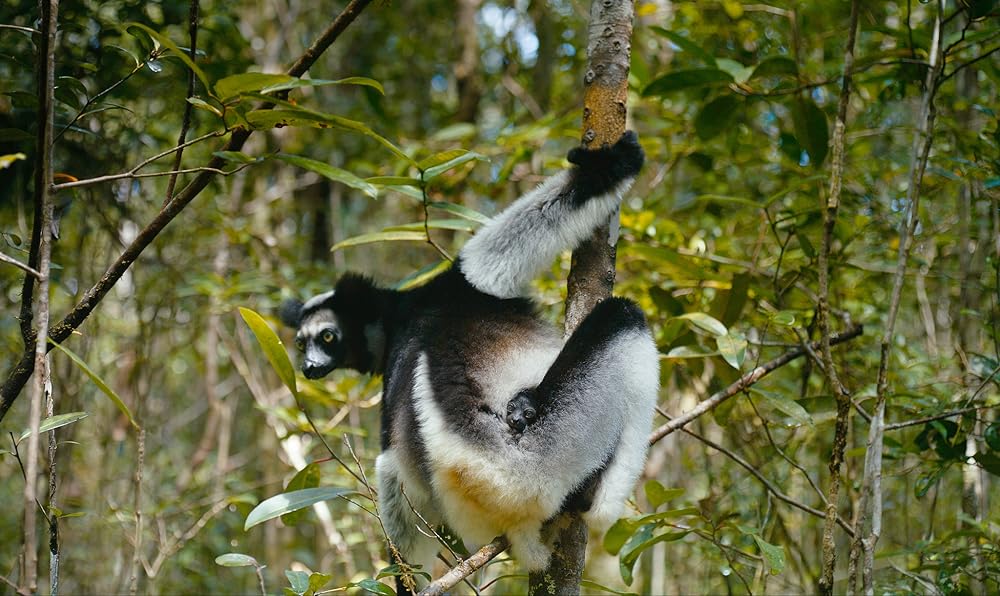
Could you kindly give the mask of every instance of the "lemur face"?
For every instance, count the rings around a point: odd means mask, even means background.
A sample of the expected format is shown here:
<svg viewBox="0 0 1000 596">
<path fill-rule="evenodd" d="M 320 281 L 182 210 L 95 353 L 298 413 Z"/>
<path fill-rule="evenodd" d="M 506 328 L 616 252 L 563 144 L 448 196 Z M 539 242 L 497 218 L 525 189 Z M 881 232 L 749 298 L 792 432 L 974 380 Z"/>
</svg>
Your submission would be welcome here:
<svg viewBox="0 0 1000 596">
<path fill-rule="evenodd" d="M 307 315 L 304 319 L 295 337 L 295 346 L 303 356 L 301 367 L 304 376 L 309 379 L 319 379 L 326 375 L 343 363 L 344 357 L 344 350 L 343 333 L 338 323 L 336 315 L 330 309 L 323 309 Z"/>
</svg>

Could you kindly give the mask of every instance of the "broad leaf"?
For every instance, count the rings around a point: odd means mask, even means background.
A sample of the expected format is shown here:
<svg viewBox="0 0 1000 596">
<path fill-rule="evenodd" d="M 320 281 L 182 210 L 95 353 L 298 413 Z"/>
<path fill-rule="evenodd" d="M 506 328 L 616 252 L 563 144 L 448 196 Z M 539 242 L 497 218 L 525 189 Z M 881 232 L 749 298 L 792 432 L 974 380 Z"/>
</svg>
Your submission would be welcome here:
<svg viewBox="0 0 1000 596">
<path fill-rule="evenodd" d="M 765 560 L 768 564 L 770 573 L 774 575 L 780 574 L 785 569 L 785 552 L 783 547 L 770 544 L 762 539 L 759 535 L 753 533 L 753 537 Z"/>
<path fill-rule="evenodd" d="M 685 488 L 677 488 L 667 489 L 658 481 L 653 479 L 646 482 L 644 486 L 644 491 L 647 499 L 654 510 L 668 501 L 678 497 L 684 494 Z"/>
<path fill-rule="evenodd" d="M 318 488 L 321 478 L 320 468 L 318 464 L 314 463 L 310 463 L 297 472 L 284 488 L 284 493 L 311 488 Z M 281 516 L 282 522 L 288 526 L 293 526 L 305 520 L 308 513 L 304 510 L 295 511 Z"/>
<path fill-rule="evenodd" d="M 713 317 L 707 314 L 699 312 L 690 312 L 674 318 L 690 322 L 694 326 L 715 336 L 722 336 L 728 333 L 727 328 L 719 321 Z"/>
<path fill-rule="evenodd" d="M 790 106 L 796 137 L 809 156 L 811 166 L 819 168 L 827 155 L 829 138 L 828 124 L 825 113 L 810 99 L 800 97 L 793 101 Z"/>
<path fill-rule="evenodd" d="M 384 596 L 395 596 L 395 591 L 390 587 L 373 579 L 367 578 L 355 583 L 349 585 L 358 587 L 367 592 Z"/>
<path fill-rule="evenodd" d="M 712 56 L 698 45 L 679 34 L 658 26 L 652 26 L 651 30 L 655 33 L 670 40 L 675 45 L 695 58 L 705 63 L 707 66 L 716 67 L 716 61 Z"/>
<path fill-rule="evenodd" d="M 218 565 L 228 567 L 240 567 L 249 566 L 258 567 L 259 565 L 256 559 L 248 555 L 237 553 L 228 553 L 216 557 L 215 562 Z"/>
<path fill-rule="evenodd" d="M 256 92 L 262 92 L 266 88 L 287 84 L 297 79 L 289 75 L 283 74 L 249 73 L 244 73 L 225 77 L 217 81 L 214 88 L 217 97 L 224 103 L 245 93 Z"/>
<path fill-rule="evenodd" d="M 641 92 L 644 97 L 664 95 L 673 92 L 686 89 L 699 87 L 723 85 L 735 82 L 733 76 L 726 71 L 715 68 L 680 70 L 669 73 L 654 80 Z"/>
<path fill-rule="evenodd" d="M 304 571 L 296 570 L 285 570 L 285 574 L 290 584 L 290 588 L 295 594 L 302 595 L 306 593 L 309 589 L 309 574 Z"/>
<path fill-rule="evenodd" d="M 127 25 L 127 29 L 136 28 L 141 30 L 157 41 L 161 46 L 170 50 L 172 55 L 181 60 L 198 78 L 202 83 L 206 90 L 211 90 L 212 87 L 206 75 L 191 59 L 187 52 L 183 51 L 166 36 L 141 23 L 132 22 Z"/>
<path fill-rule="evenodd" d="M 798 67 L 794 60 L 785 56 L 773 56 L 764 59 L 757 65 L 750 77 L 751 80 L 758 78 L 780 76 L 788 76 L 795 77 L 798 73 Z"/>
<path fill-rule="evenodd" d="M 733 126 L 740 114 L 741 101 L 731 93 L 717 98 L 702 107 L 695 119 L 695 130 L 700 138 L 707 141 Z"/>
<path fill-rule="evenodd" d="M 385 95 L 384 89 L 378 81 L 365 77 L 349 77 L 344 79 L 332 80 L 310 79 L 303 79 L 293 78 L 286 82 L 281 82 L 261 88 L 260 93 L 266 94 L 281 91 L 307 87 L 312 87 L 332 85 L 357 85 L 370 87 L 376 89 L 380 94 Z"/>
<path fill-rule="evenodd" d="M 762 398 L 762 400 L 772 408 L 777 410 L 787 415 L 797 424 L 811 426 L 814 424 L 811 415 L 796 401 L 782 394 L 763 390 L 756 387 L 751 387 L 750 391 Z"/>
<path fill-rule="evenodd" d="M 720 354 L 729 365 L 738 370 L 741 368 L 746 356 L 746 351 L 748 344 L 747 339 L 740 334 L 730 333 L 716 337 L 716 343 Z"/>
<path fill-rule="evenodd" d="M 289 358 L 282 342 L 264 319 L 257 312 L 240 306 L 239 311 L 244 321 L 250 328 L 269 361 L 281 380 L 289 389 L 293 395 L 298 395 L 294 367 Z"/>
<path fill-rule="evenodd" d="M 312 505 L 316 503 L 341 497 L 345 495 L 356 494 L 356 491 L 334 487 L 318 487 L 280 494 L 267 499 L 255 507 L 247 517 L 244 526 L 245 531 L 261 523 Z"/>
</svg>

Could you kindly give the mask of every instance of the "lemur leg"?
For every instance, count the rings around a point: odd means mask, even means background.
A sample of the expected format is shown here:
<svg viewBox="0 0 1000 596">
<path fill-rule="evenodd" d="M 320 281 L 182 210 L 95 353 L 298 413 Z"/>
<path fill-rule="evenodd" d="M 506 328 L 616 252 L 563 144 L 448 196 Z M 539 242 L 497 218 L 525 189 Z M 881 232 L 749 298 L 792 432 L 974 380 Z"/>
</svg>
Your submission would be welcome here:
<svg viewBox="0 0 1000 596">
<path fill-rule="evenodd" d="M 571 336 L 536 390 L 540 418 L 532 425 L 527 427 L 518 445 L 536 455 L 537 474 L 560 483 L 568 496 L 597 474 L 597 490 L 593 494 L 592 511 L 600 511 L 599 522 L 616 515 L 641 471 L 659 385 L 659 356 L 642 312 L 634 302 L 620 298 L 609 298 L 596 306 Z"/>
<path fill-rule="evenodd" d="M 376 474 L 378 487 L 380 515 L 388 537 L 392 543 L 389 554 L 392 561 L 398 563 L 397 555 L 401 556 L 408 564 L 421 566 L 422 571 L 432 574 L 434 561 L 438 550 L 438 544 L 417 530 L 423 527 L 423 523 L 414 512 L 414 508 L 426 516 L 430 515 L 430 496 L 417 486 L 409 485 L 404 486 L 400 464 L 395 450 L 389 449 L 380 454 L 376 460 Z M 399 552 L 392 553 L 392 546 Z"/>
<path fill-rule="evenodd" d="M 594 150 L 574 149 L 567 157 L 575 166 L 550 178 L 540 186 L 517 200 L 477 232 L 460 252 L 460 267 L 470 283 L 482 292 L 502 298 L 521 296 L 526 285 L 563 250 L 575 247 L 586 238 L 616 210 L 624 194 L 631 186 L 645 159 L 635 133 L 627 131 L 615 145 Z"/>
</svg>

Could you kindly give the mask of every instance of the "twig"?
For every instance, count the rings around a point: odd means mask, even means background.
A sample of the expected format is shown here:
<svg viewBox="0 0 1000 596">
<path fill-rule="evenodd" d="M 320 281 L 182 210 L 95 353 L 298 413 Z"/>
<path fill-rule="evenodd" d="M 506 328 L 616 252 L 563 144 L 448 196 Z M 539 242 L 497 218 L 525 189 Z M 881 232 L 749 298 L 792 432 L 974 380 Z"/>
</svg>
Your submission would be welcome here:
<svg viewBox="0 0 1000 596">
<path fill-rule="evenodd" d="M 986 58 L 999 51 L 1000 51 L 1000 45 L 975 58 L 957 66 L 949 73 L 941 77 L 939 81 L 939 85 L 942 84 L 952 77 L 960 71 Z"/>
<path fill-rule="evenodd" d="M 800 510 L 820 518 L 825 518 L 825 512 L 796 501 L 782 492 L 751 464 L 733 452 L 687 428 L 681 428 L 682 431 L 727 456 L 750 473 L 777 499 Z M 855 533 L 852 527 L 838 515 L 835 522 L 842 527 L 847 534 L 853 537 Z"/>
<path fill-rule="evenodd" d="M 419 592 L 418 596 L 441 596 L 464 579 L 487 564 L 491 560 L 508 548 L 509 543 L 506 537 L 500 536 L 460 563 Z"/>
<path fill-rule="evenodd" d="M 85 321 L 105 296 L 147 247 L 174 218 L 207 187 L 215 175 L 212 169 L 219 169 L 226 163 L 222 157 L 214 156 L 203 171 L 190 182 L 142 229 L 133 241 L 110 266 L 98 282 L 86 291 L 73 310 L 52 328 L 50 335 L 52 342 L 61 343 Z M 357 17 L 372 0 L 352 0 L 314 43 L 287 72 L 290 76 L 300 77 L 314 64 L 319 57 Z M 13 367 L 0 389 L 0 422 L 4 418 L 34 370 L 34 365 L 30 350 L 26 350 L 21 359 Z M 252 133 L 249 129 L 240 129 L 233 132 L 228 143 L 224 147 L 224 151 L 239 151 Z M 22 335 L 30 336 L 30 305 L 26 316 L 23 306 L 21 313 Z M 29 288 L 22 296 L 29 299 L 31 292 Z"/>
<path fill-rule="evenodd" d="M 845 153 L 845 136 L 850 99 L 860 0 L 852 0 L 843 68 L 843 78 L 832 144 L 833 151 L 829 193 L 823 213 L 824 233 L 819 258 L 817 325 L 821 338 L 820 345 L 824 372 L 837 400 L 837 413 L 832 451 L 829 464 L 830 478 L 829 494 L 825 500 L 826 510 L 822 544 L 822 568 L 819 587 L 820 594 L 832 594 L 833 579 L 836 555 L 833 527 L 839 517 L 837 509 L 840 484 L 840 473 L 847 441 L 847 434 L 852 400 L 850 394 L 841 381 L 832 354 L 829 337 L 830 320 L 829 292 L 830 259 L 842 188 Z"/>
<path fill-rule="evenodd" d="M 805 350 L 800 347 L 788 351 L 780 356 L 757 367 L 745 374 L 726 388 L 713 394 L 690 410 L 674 418 L 652 432 L 649 438 L 650 446 L 683 427 L 703 414 L 713 409 L 723 402 L 752 385 L 768 374 L 805 354 Z M 843 343 L 861 335 L 864 327 L 858 325 L 842 333 L 834 334 L 830 339 L 831 345 Z M 809 344 L 815 349 L 820 342 L 816 341 Z"/>
<path fill-rule="evenodd" d="M 949 411 L 939 414 L 917 419 L 884 425 L 884 431 L 893 431 L 922 424 L 965 414 L 971 412 L 975 412 L 983 408 L 980 406 L 972 407 Z"/>
<path fill-rule="evenodd" d="M 129 586 L 129 593 L 134 596 L 137 592 L 139 571 L 142 554 L 142 528 L 143 524 L 142 507 L 142 486 L 145 446 L 145 429 L 141 428 L 137 434 L 137 454 L 136 469 L 134 479 L 135 484 L 133 501 L 135 525 L 135 530 L 133 542 L 134 549 Z M 156 573 L 148 573 L 150 577 Z"/>
<path fill-rule="evenodd" d="M 37 280 L 41 280 L 42 274 L 37 270 L 4 253 L 0 252 L 0 261 L 17 267 L 31 275 Z"/>
<path fill-rule="evenodd" d="M 72 127 L 83 115 L 87 113 L 87 109 L 97 101 L 121 85 L 145 67 L 148 62 L 159 57 L 160 53 L 166 50 L 154 50 L 145 60 L 135 65 L 132 71 L 110 86 L 87 100 L 84 105 L 69 123 L 64 126 L 54 137 L 53 142 L 58 141 L 64 133 Z"/>
<path fill-rule="evenodd" d="M 424 179 L 424 171 L 420 169 L 420 177 L 422 198 L 423 216 L 423 224 L 425 236 L 427 241 L 441 256 L 452 263 L 453 259 L 444 249 L 435 242 L 430 233 L 429 224 L 428 202 L 427 183 Z"/>
<path fill-rule="evenodd" d="M 189 6 L 189 57 L 193 63 L 197 57 L 197 39 L 199 12 L 199 0 L 191 0 Z M 190 126 L 193 107 L 190 101 L 184 101 L 185 105 L 181 128 L 178 138 L 178 145 L 183 145 Z M 164 203 L 169 202 L 173 196 L 178 174 L 174 173 L 168 181 Z M 194 96 L 194 92 L 196 75 L 193 70 L 188 70 L 188 86 L 186 96 L 187 100 Z M 183 149 L 179 149 L 175 155 L 174 163 L 171 169 L 176 171 L 181 169 Z"/>
<path fill-rule="evenodd" d="M 21 588 L 5 576 L 0 575 L 0 580 L 14 590 L 14 592 L 20 596 L 30 596 L 31 592 L 23 588 Z"/>
<path fill-rule="evenodd" d="M 9 29 L 19 31 L 36 35 L 40 35 L 42 31 L 28 27 L 6 24 L 0 24 L 0 29 Z"/>
</svg>

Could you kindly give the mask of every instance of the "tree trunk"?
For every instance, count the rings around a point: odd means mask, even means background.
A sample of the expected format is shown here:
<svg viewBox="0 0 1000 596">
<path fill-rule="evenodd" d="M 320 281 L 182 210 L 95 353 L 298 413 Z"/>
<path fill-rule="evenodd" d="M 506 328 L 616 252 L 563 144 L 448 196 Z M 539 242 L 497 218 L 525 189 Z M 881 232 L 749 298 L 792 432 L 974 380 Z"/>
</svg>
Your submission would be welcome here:
<svg viewBox="0 0 1000 596">
<path fill-rule="evenodd" d="M 594 147 L 614 143 L 625 131 L 627 88 L 634 3 L 630 0 L 593 0 L 588 37 L 588 62 L 585 78 L 582 142 L 586 147 Z M 615 278 L 615 248 L 618 232 L 618 216 L 617 212 L 610 222 L 596 231 L 593 236 L 574 251 L 570 273 L 568 277 L 565 330 L 568 337 L 597 303 L 610 296 Z M 559 516 L 547 525 L 547 531 L 552 536 L 553 558 L 546 571 L 529 575 L 529 594 L 578 594 L 585 561 L 587 537 L 587 526 L 579 515 L 566 513 Z"/>
</svg>

